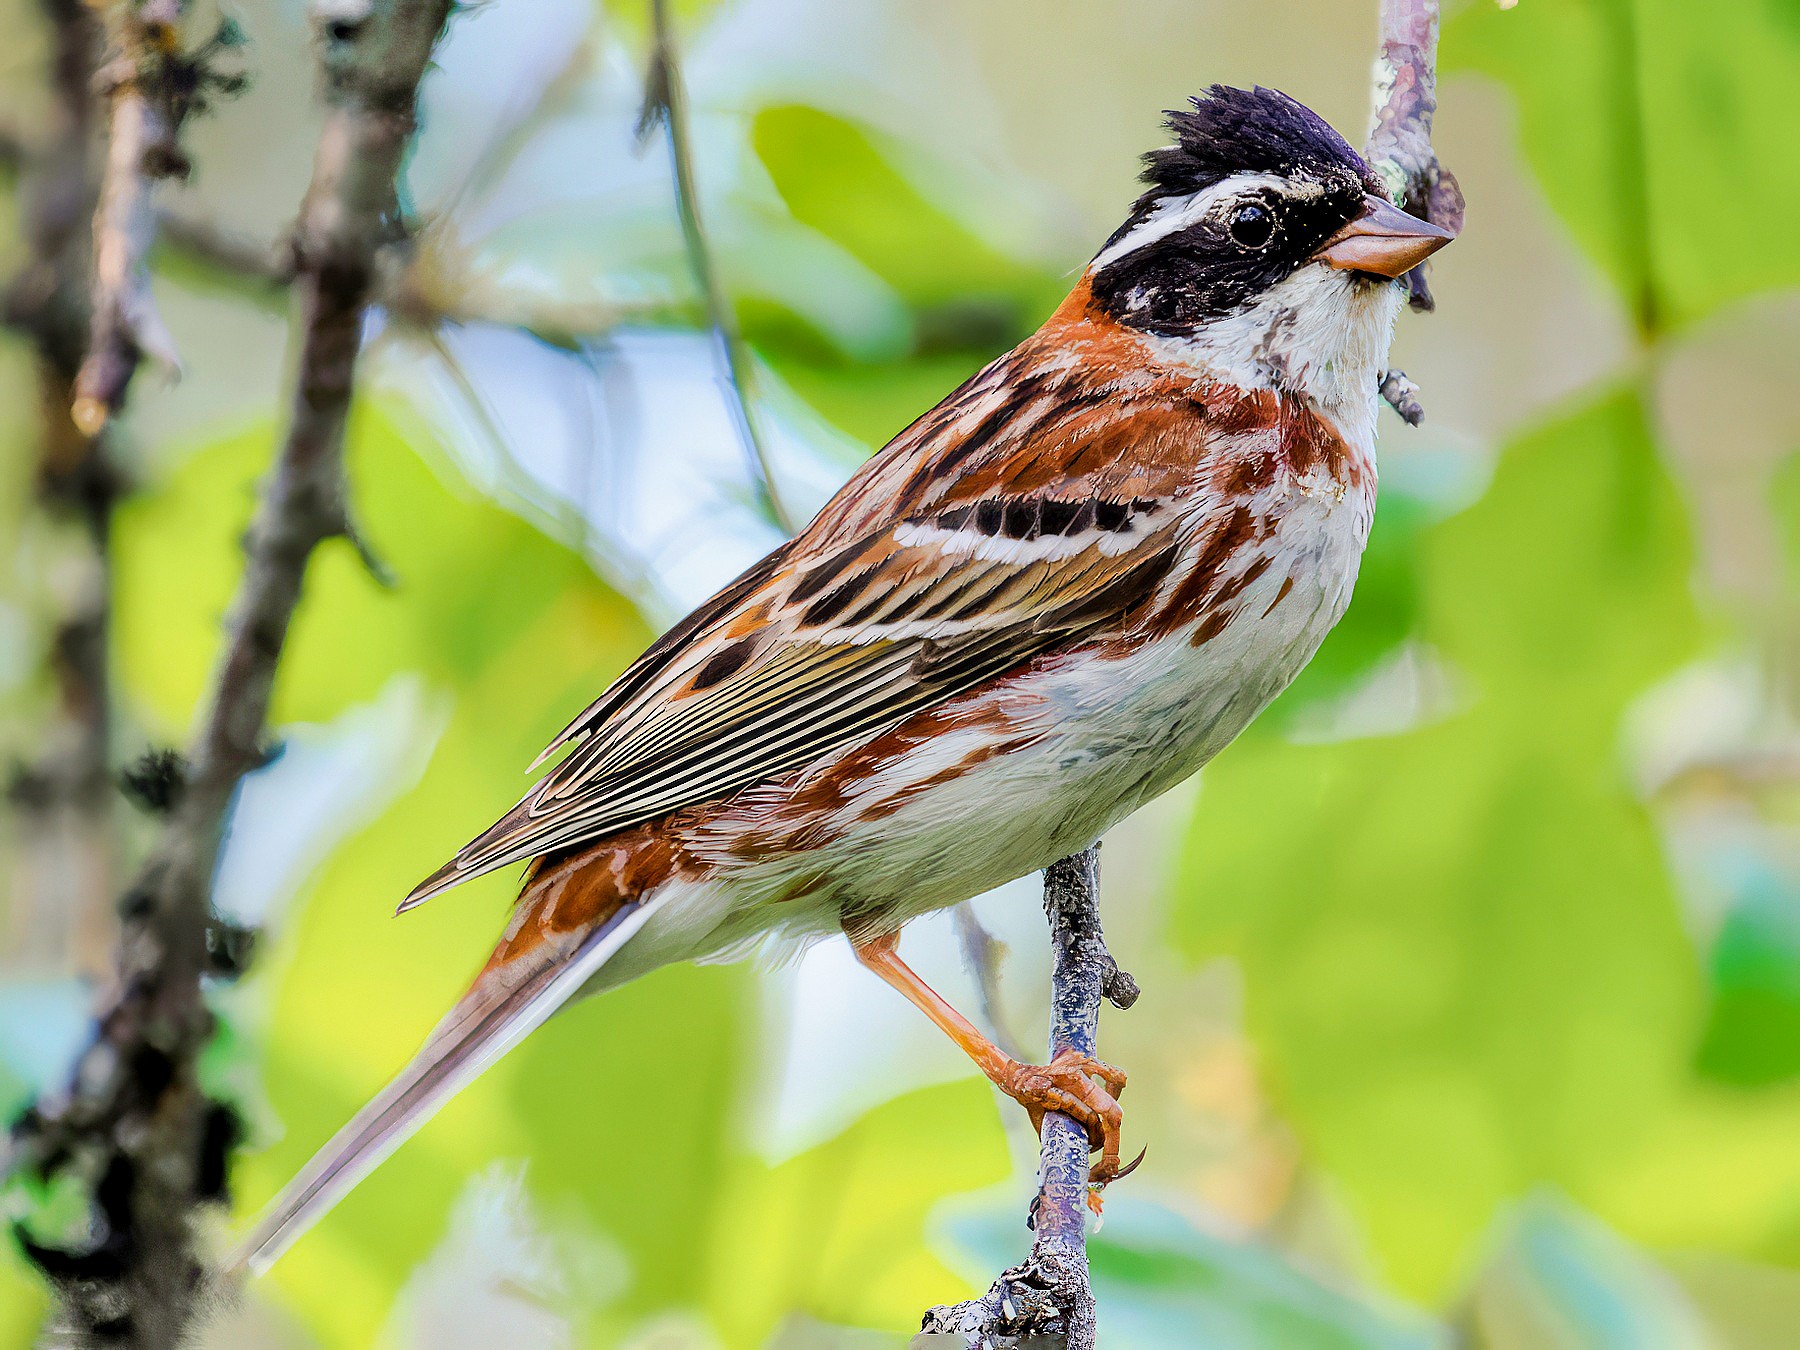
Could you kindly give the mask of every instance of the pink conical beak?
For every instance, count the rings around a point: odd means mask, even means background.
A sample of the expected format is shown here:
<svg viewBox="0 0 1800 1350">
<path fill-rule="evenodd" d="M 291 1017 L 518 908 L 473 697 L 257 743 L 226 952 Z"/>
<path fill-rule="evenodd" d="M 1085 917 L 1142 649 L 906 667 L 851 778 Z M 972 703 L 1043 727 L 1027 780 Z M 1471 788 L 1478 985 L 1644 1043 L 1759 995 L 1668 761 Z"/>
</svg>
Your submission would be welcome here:
<svg viewBox="0 0 1800 1350">
<path fill-rule="evenodd" d="M 1366 194 L 1363 212 L 1329 238 L 1311 257 L 1332 267 L 1392 278 L 1401 277 L 1454 238 L 1454 233 L 1409 214 L 1376 194 Z"/>
</svg>

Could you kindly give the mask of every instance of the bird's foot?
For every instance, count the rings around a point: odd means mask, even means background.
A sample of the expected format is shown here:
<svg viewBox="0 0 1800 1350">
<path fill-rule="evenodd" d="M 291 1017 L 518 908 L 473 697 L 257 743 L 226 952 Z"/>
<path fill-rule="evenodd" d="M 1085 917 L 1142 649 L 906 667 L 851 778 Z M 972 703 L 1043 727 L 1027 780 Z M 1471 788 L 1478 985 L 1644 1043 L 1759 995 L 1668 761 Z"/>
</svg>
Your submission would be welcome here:
<svg viewBox="0 0 1800 1350">
<path fill-rule="evenodd" d="M 1129 1172 L 1137 1163 L 1122 1168 L 1120 1155 L 1122 1111 L 1117 1098 L 1123 1093 L 1127 1079 L 1123 1070 L 1073 1049 L 1061 1051 L 1048 1065 L 1032 1065 L 1009 1059 L 994 1079 L 996 1086 L 1026 1108 L 1034 1128 L 1041 1133 L 1043 1116 L 1050 1110 L 1068 1115 L 1086 1130 L 1091 1148 L 1102 1155 L 1090 1168 L 1090 1184 L 1103 1185 Z"/>
</svg>

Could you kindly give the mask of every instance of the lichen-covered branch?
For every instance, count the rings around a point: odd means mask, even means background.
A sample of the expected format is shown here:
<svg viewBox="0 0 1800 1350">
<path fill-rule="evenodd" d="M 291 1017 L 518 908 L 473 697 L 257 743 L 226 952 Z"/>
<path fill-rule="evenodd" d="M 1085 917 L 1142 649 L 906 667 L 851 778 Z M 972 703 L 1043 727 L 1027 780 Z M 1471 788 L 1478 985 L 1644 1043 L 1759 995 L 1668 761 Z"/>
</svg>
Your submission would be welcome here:
<svg viewBox="0 0 1800 1350">
<path fill-rule="evenodd" d="M 1424 412 L 1419 396 L 1418 386 L 1402 370 L 1391 368 L 1385 372 L 1379 386 L 1380 395 L 1408 425 L 1416 427 L 1422 423 Z"/>
<path fill-rule="evenodd" d="M 1431 143 L 1432 120 L 1437 108 L 1435 66 L 1439 27 L 1439 0 L 1381 0 L 1380 51 L 1375 64 L 1375 112 L 1365 154 L 1372 167 L 1384 178 L 1396 202 L 1408 211 L 1454 232 L 1461 231 L 1465 203 L 1455 177 L 1439 162 Z M 1410 303 L 1415 310 L 1430 310 L 1434 306 L 1421 265 L 1407 275 Z"/>
<path fill-rule="evenodd" d="M 1380 0 L 1380 47 L 1374 74 L 1374 119 L 1364 154 L 1398 204 L 1410 212 L 1454 232 L 1460 232 L 1464 218 L 1464 200 L 1454 175 L 1439 162 L 1431 143 L 1432 120 L 1436 109 L 1436 55 L 1440 21 L 1438 0 Z M 1381 395 L 1409 425 L 1419 426 L 1424 414 L 1417 386 L 1400 371 L 1389 371 L 1381 383 Z M 1407 274 L 1405 282 L 1411 307 L 1420 312 L 1435 308 L 1422 263 Z"/>
<path fill-rule="evenodd" d="M 686 97 L 667 0 L 651 0 L 653 48 L 646 80 L 645 102 L 639 124 L 640 137 L 660 122 L 666 131 L 674 178 L 676 204 L 690 266 L 701 293 L 713 339 L 721 387 L 734 420 L 754 484 L 772 518 L 788 535 L 796 532 L 798 526 L 781 499 L 765 443 L 759 431 L 750 387 L 751 369 L 736 317 L 716 270 L 700 216 L 689 131 Z"/>
<path fill-rule="evenodd" d="M 328 112 L 292 245 L 301 313 L 301 350 L 287 432 L 247 533 L 245 568 L 227 620 L 225 643 L 186 775 L 148 862 L 123 903 L 116 969 L 93 1037 L 63 1093 L 36 1106 L 16 1132 L 12 1162 L 45 1177 L 75 1178 L 89 1186 L 97 1241 L 82 1249 L 32 1249 L 62 1295 L 55 1335 L 155 1346 L 175 1345 L 189 1327 L 208 1277 L 193 1226 L 198 1208 L 221 1195 L 224 1158 L 234 1134 L 228 1111 L 206 1099 L 196 1065 L 213 1026 L 200 981 L 208 966 L 209 891 L 229 804 L 240 778 L 260 763 L 271 690 L 311 554 L 323 540 L 346 533 L 341 452 L 364 316 L 374 285 L 376 251 L 393 235 L 398 214 L 396 176 L 414 127 L 416 90 L 451 7 L 450 0 L 329 0 L 316 13 Z"/>
<path fill-rule="evenodd" d="M 1092 1350 L 1097 1342 L 1097 1313 L 1088 1278 L 1085 1232 L 1089 1193 L 1090 1144 L 1086 1130 L 1070 1116 L 1046 1113 L 1041 1134 L 1039 1186 L 1030 1211 L 1034 1240 L 1028 1259 L 1004 1271 L 985 1295 L 968 1303 L 931 1309 L 923 1319 L 921 1336 L 980 1348 L 1030 1344 L 1031 1337 L 1059 1337 L 1068 1350 Z M 1105 947 L 1098 909 L 1099 853 L 1098 845 L 1054 864 L 1045 874 L 1044 902 L 1053 945 L 1050 1058 L 1070 1049 L 1092 1056 L 1096 1050 L 1099 1005 L 1104 997 L 1123 1009 L 1137 998 L 1137 986 L 1118 968 Z"/>
</svg>

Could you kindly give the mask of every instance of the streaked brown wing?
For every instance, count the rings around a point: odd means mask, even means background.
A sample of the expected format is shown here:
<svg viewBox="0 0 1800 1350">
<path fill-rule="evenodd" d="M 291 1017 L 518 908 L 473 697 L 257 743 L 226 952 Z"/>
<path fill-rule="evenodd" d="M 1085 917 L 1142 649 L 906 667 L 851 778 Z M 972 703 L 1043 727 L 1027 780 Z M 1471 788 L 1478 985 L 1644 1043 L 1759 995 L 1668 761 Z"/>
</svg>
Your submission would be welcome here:
<svg viewBox="0 0 1800 1350">
<path fill-rule="evenodd" d="M 956 395 L 979 405 L 952 416 L 948 400 L 873 460 L 798 539 L 763 560 L 655 645 L 557 739 L 577 746 L 515 808 L 407 897 L 403 909 L 476 874 L 553 850 L 567 848 L 788 771 L 868 736 L 1118 617 L 1157 587 L 1175 560 L 1174 519 L 1166 495 L 1178 489 L 1202 433 L 1196 406 L 1183 428 L 1184 452 L 1157 466 L 1135 451 L 1146 434 L 1166 441 L 1172 429 L 1121 399 L 1107 405 L 1059 401 L 1031 381 L 992 381 L 992 366 Z M 958 467 L 945 475 L 927 471 L 948 459 Z"/>
</svg>

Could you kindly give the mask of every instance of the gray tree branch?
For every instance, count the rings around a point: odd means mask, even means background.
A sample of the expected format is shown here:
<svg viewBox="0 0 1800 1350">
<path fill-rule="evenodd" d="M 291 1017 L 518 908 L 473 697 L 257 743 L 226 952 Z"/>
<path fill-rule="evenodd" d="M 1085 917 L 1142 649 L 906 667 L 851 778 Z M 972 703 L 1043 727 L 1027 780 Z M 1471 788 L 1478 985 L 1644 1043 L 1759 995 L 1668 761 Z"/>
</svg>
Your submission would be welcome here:
<svg viewBox="0 0 1800 1350">
<path fill-rule="evenodd" d="M 1051 1112 L 1044 1117 L 1040 1158 L 1040 1186 L 1032 1204 L 1033 1248 L 1027 1260 L 1003 1272 L 983 1297 L 928 1311 L 916 1344 L 958 1343 L 976 1350 L 1030 1344 L 1037 1338 L 1057 1338 L 1070 1350 L 1092 1350 L 1097 1341 L 1097 1312 L 1089 1281 L 1084 1227 L 1089 1169 L 1087 1133 L 1072 1118 Z M 1431 147 L 1439 9 L 1437 0 L 1380 0 L 1381 47 L 1375 70 L 1375 115 L 1366 155 L 1400 206 L 1456 232 L 1462 226 L 1463 200 L 1453 175 L 1439 163 Z M 1135 1001 L 1139 990 L 1106 951 L 1098 911 L 1098 848 L 1055 863 L 1045 874 L 1045 907 L 1050 919 L 1054 952 L 1051 1054 L 1070 1047 L 1094 1054 L 1099 1003 L 1103 995 L 1123 1009 Z M 1380 392 L 1414 426 L 1422 416 L 1415 386 L 1400 371 L 1389 371 Z M 1412 308 L 1429 311 L 1433 305 L 1421 266 L 1406 278 Z"/>
<path fill-rule="evenodd" d="M 1098 1319 L 1088 1277 L 1084 1224 L 1088 1212 L 1090 1153 L 1087 1131 L 1071 1117 L 1055 1112 L 1045 1114 L 1041 1134 L 1039 1186 L 1031 1208 L 1033 1247 L 1026 1260 L 1004 1271 L 984 1296 L 962 1304 L 933 1308 L 924 1316 L 919 1344 L 944 1343 L 983 1348 L 1030 1344 L 1034 1337 L 1059 1337 L 1069 1350 L 1094 1350 Z M 1053 949 L 1050 1058 L 1070 1049 L 1095 1055 L 1099 1007 L 1103 997 L 1124 1009 L 1137 999 L 1137 986 L 1118 968 L 1105 947 L 1098 908 L 1099 845 L 1055 863 L 1044 875 L 1044 901 Z"/>
<path fill-rule="evenodd" d="M 1440 163 L 1431 145 L 1431 127 L 1436 108 L 1436 55 L 1440 21 L 1438 0 L 1382 0 L 1380 7 L 1380 47 L 1375 66 L 1373 124 L 1364 155 L 1386 184 L 1393 199 L 1407 211 L 1457 233 L 1462 229 L 1465 203 L 1454 175 Z M 1425 416 L 1418 388 L 1401 370 L 1387 371 L 1379 392 L 1402 419 L 1415 427 Z M 1419 312 L 1435 309 L 1423 263 L 1405 277 L 1410 307 Z"/>
<path fill-rule="evenodd" d="M 1431 145 L 1432 121 L 1437 107 L 1435 68 L 1440 19 L 1438 0 L 1382 0 L 1380 7 L 1380 49 L 1375 65 L 1373 126 L 1365 150 L 1366 159 L 1386 183 L 1395 202 L 1413 214 L 1456 233 L 1461 230 L 1465 203 L 1455 177 L 1439 161 Z M 1406 275 L 1410 301 L 1415 310 L 1430 310 L 1435 305 L 1426 285 L 1423 264 Z"/>
<path fill-rule="evenodd" d="M 71 413 L 83 434 L 96 435 L 121 406 L 140 359 L 146 352 L 170 367 L 178 365 L 173 343 L 151 297 L 147 259 L 156 235 L 155 189 L 162 179 L 186 174 L 178 137 L 192 100 L 194 68 L 180 53 L 184 0 L 124 0 L 109 11 L 108 38 L 117 53 L 100 75 L 109 103 L 107 148 L 94 221 L 90 335 L 73 393 Z"/>
<path fill-rule="evenodd" d="M 450 0 L 329 0 L 315 13 L 328 112 L 293 241 L 302 345 L 288 430 L 247 535 L 245 568 L 228 617 L 225 644 L 185 781 L 141 875 L 123 901 L 115 973 L 90 1042 L 63 1092 L 36 1105 L 15 1134 L 10 1166 L 86 1182 L 94 1201 L 94 1242 L 80 1251 L 33 1250 L 62 1296 L 53 1332 L 82 1343 L 175 1346 L 191 1325 L 209 1276 L 193 1222 L 205 1203 L 219 1199 L 234 1127 L 198 1084 L 197 1059 L 213 1028 L 201 981 L 208 967 L 209 891 L 228 808 L 240 778 L 260 763 L 270 694 L 310 557 L 321 541 L 347 532 L 341 452 L 364 316 L 374 285 L 376 252 L 396 232 L 396 176 L 414 127 L 417 88 L 451 7 Z"/>
</svg>

